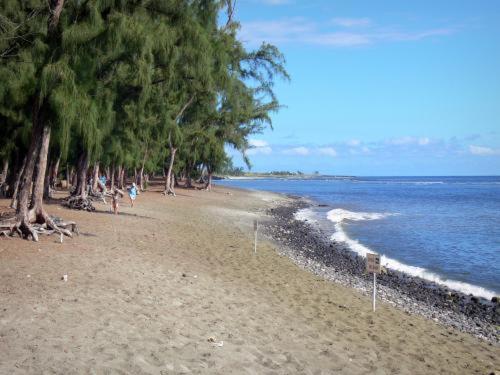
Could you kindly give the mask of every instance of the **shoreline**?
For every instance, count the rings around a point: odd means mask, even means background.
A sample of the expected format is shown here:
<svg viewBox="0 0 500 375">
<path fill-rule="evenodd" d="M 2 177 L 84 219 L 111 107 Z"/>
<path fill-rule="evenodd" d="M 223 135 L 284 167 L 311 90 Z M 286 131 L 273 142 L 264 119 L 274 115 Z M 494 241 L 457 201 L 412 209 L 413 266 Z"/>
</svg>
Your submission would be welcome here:
<svg viewBox="0 0 500 375">
<path fill-rule="evenodd" d="M 454 328 L 495 344 L 500 344 L 500 303 L 489 301 L 485 298 L 465 294 L 422 278 L 391 269 L 386 269 L 377 277 L 377 298 L 412 314 L 416 314 L 444 325 Z M 285 255 L 300 267 L 326 279 L 360 291 L 368 296 L 372 290 L 372 277 L 365 274 L 365 259 L 350 249 L 348 245 L 330 240 L 328 234 L 309 222 L 297 219 L 295 215 L 299 210 L 319 206 L 316 202 L 302 197 L 286 195 L 293 202 L 269 209 L 267 213 L 273 220 L 265 221 L 266 235 L 279 246 L 281 254 Z"/>
</svg>

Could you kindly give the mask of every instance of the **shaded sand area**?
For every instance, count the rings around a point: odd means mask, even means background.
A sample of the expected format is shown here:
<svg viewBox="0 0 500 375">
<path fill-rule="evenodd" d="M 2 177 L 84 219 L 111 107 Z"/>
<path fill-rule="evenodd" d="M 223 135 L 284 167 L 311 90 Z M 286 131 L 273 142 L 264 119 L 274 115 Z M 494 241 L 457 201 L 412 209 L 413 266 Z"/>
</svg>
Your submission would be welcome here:
<svg viewBox="0 0 500 375">
<path fill-rule="evenodd" d="M 0 374 L 179 374 L 432 374 L 489 374 L 500 369 L 500 348 L 380 303 L 376 314 L 372 313 L 370 299 L 353 290 L 327 282 L 297 267 L 287 258 L 278 255 L 271 243 L 261 239 L 257 255 L 253 253 L 253 219 L 266 208 L 286 198 L 266 193 L 254 193 L 216 187 L 214 192 L 179 190 L 177 198 L 160 196 L 156 191 L 139 195 L 135 209 L 122 206 L 122 215 L 111 216 L 104 205 L 96 203 L 97 213 L 70 211 L 57 205 L 47 205 L 50 213 L 78 222 L 82 234 L 59 245 L 57 237 L 44 237 L 39 243 L 10 239 L 0 239 Z M 0 209 L 4 209 L 9 202 L 0 199 Z M 65 273 L 69 281 L 60 280 Z"/>
</svg>

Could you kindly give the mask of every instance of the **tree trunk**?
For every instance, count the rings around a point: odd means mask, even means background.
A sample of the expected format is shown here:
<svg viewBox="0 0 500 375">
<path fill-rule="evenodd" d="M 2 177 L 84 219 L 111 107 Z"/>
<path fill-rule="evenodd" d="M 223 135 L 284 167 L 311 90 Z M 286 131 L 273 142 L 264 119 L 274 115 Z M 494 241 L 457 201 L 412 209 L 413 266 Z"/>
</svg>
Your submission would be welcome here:
<svg viewBox="0 0 500 375">
<path fill-rule="evenodd" d="M 110 175 L 110 189 L 113 190 L 115 186 L 115 165 L 113 164 L 111 168 Z"/>
<path fill-rule="evenodd" d="M 119 185 L 121 190 L 124 190 L 125 188 L 125 173 L 126 171 L 124 167 L 121 167 L 121 170 L 119 176 Z"/>
<path fill-rule="evenodd" d="M 175 157 L 177 149 L 178 148 L 170 147 L 170 159 L 166 177 L 165 180 L 165 187 L 164 194 L 166 195 L 170 194 L 175 196 L 175 191 L 173 190 L 172 181 L 172 174 Z"/>
<path fill-rule="evenodd" d="M 146 145 L 144 154 L 140 170 L 139 177 L 139 181 L 135 181 L 138 182 L 139 188 L 140 191 L 144 191 L 144 171 L 145 165 L 147 158 L 148 150 L 148 146 L 146 142 Z"/>
<path fill-rule="evenodd" d="M 192 181 L 192 167 L 189 163 L 186 170 L 186 188 L 193 188 Z"/>
<path fill-rule="evenodd" d="M 50 189 L 51 173 L 52 175 L 53 162 L 50 162 L 45 175 L 44 185 L 44 189 L 43 198 L 45 199 L 49 199 L 51 196 Z"/>
<path fill-rule="evenodd" d="M 38 154 L 38 158 L 36 167 L 37 171 L 33 185 L 33 190 L 30 208 L 31 210 L 30 217 L 31 221 L 34 218 L 36 222 L 44 223 L 45 221 L 43 210 L 43 202 L 44 186 L 46 175 L 48 154 L 51 130 L 49 125 L 45 125 L 43 129 L 41 142 Z"/>
<path fill-rule="evenodd" d="M 176 175 L 172 174 L 170 182 L 170 189 L 171 193 L 174 197 L 176 196 L 175 191 L 175 187 L 176 183 L 175 176 Z"/>
<path fill-rule="evenodd" d="M 54 165 L 52 170 L 51 171 L 50 185 L 52 189 L 55 189 L 57 182 L 59 167 L 60 163 L 60 159 L 61 157 L 59 156 Z"/>
<path fill-rule="evenodd" d="M 76 177 L 76 188 L 74 192 L 74 195 L 85 199 L 87 196 L 87 174 L 89 163 L 88 154 L 85 150 L 80 156 L 78 162 Z"/>
<path fill-rule="evenodd" d="M 19 183 L 20 175 L 22 172 L 21 168 L 23 167 L 24 163 L 24 159 L 21 159 L 20 152 L 16 151 L 13 158 L 13 163 L 10 167 L 7 176 L 4 188 L 5 188 L 4 192 L 6 198 L 13 198 L 13 190 L 15 185 Z"/>
<path fill-rule="evenodd" d="M 0 186 L 4 184 L 6 182 L 8 170 L 9 163 L 8 159 L 5 159 L 3 162 L 2 171 L 0 175 Z"/>
<path fill-rule="evenodd" d="M 119 165 L 116 171 L 115 182 L 116 186 L 121 189 L 121 179 L 122 167 L 123 166 Z"/>
<path fill-rule="evenodd" d="M 99 176 L 99 163 L 95 161 L 93 169 L 92 189 L 93 192 L 97 192 L 98 188 Z"/>
<path fill-rule="evenodd" d="M 75 168 L 73 167 L 71 167 L 70 172 L 71 187 L 76 187 L 77 178 L 77 174 L 75 172 Z"/>
<path fill-rule="evenodd" d="M 212 189 L 212 169 L 208 167 L 207 168 L 207 173 L 208 179 L 205 188 L 207 191 L 211 191 Z"/>
<path fill-rule="evenodd" d="M 36 238 L 32 234 L 29 228 L 29 201 L 33 176 L 39 149 L 39 145 L 42 142 L 44 134 L 44 128 L 38 118 L 39 112 L 37 103 L 35 101 L 33 115 L 33 127 L 31 139 L 26 156 L 26 161 L 19 185 L 19 188 L 17 196 L 16 213 L 17 218 L 22 222 L 20 230 L 22 231 L 24 236 L 32 235 L 34 240 Z"/>
<path fill-rule="evenodd" d="M 138 184 L 140 191 L 144 191 L 144 167 L 141 167 L 140 171 L 139 169 L 138 180 Z"/>
<path fill-rule="evenodd" d="M 69 166 L 70 165 L 66 164 L 66 189 L 69 190 L 70 182 L 70 171 Z"/>
<path fill-rule="evenodd" d="M 23 174 L 26 163 L 26 157 L 25 157 L 17 172 L 15 177 L 13 181 L 14 181 L 11 188 L 9 185 L 9 191 L 11 191 L 11 198 L 12 198 L 11 202 L 10 207 L 17 210 L 18 195 L 21 178 Z"/>
<path fill-rule="evenodd" d="M 3 196 L 5 195 L 6 187 L 7 183 L 6 182 L 8 173 L 8 169 L 9 163 L 7 158 L 3 163 L 2 171 L 0 175 L 0 196 L 4 197 Z"/>
</svg>

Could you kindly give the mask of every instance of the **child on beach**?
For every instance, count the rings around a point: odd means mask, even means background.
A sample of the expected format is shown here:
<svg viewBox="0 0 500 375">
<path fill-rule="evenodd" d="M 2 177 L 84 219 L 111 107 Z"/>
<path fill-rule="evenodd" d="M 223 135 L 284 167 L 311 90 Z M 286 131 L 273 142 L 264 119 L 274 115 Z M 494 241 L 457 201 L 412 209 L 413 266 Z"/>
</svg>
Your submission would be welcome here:
<svg viewBox="0 0 500 375">
<path fill-rule="evenodd" d="M 115 215 L 118 214 L 119 204 L 119 200 L 123 195 L 123 194 L 119 189 L 115 188 L 114 188 L 112 192 L 112 208 Z"/>
<path fill-rule="evenodd" d="M 134 206 L 134 202 L 137 196 L 137 188 L 135 183 L 132 183 L 132 185 L 128 191 L 129 196 L 131 204 L 131 208 L 132 207 Z"/>
</svg>

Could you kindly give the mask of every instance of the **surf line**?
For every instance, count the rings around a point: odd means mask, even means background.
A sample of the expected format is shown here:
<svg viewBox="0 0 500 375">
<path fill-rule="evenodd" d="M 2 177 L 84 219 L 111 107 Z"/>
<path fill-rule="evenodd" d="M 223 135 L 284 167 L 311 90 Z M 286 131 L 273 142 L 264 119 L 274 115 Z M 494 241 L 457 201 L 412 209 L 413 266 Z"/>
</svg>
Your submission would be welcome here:
<svg viewBox="0 0 500 375">
<path fill-rule="evenodd" d="M 411 276 L 418 277 L 437 284 L 466 294 L 470 294 L 490 300 L 496 293 L 483 287 L 451 279 L 445 279 L 438 275 L 421 267 L 408 265 L 381 254 L 381 263 L 384 267 L 405 273 Z M 327 214 L 327 219 L 334 224 L 335 231 L 330 238 L 332 241 L 344 243 L 355 253 L 365 258 L 368 253 L 376 253 L 358 241 L 350 238 L 344 230 L 343 225 L 344 221 L 355 221 L 378 220 L 397 215 L 393 213 L 359 212 L 354 212 L 340 208 L 329 210 Z M 303 221 L 316 222 L 314 219 L 314 212 L 309 208 L 298 211 L 295 215 L 295 219 Z"/>
</svg>

